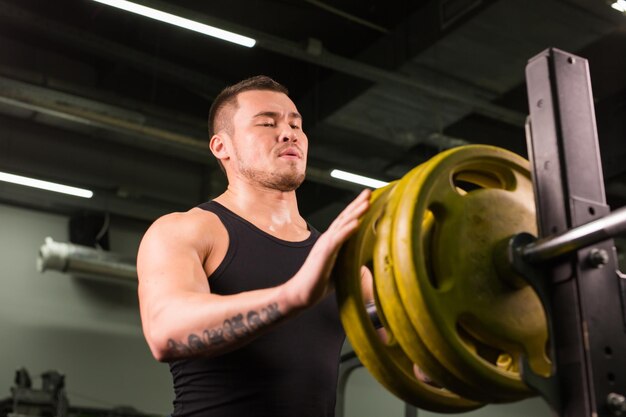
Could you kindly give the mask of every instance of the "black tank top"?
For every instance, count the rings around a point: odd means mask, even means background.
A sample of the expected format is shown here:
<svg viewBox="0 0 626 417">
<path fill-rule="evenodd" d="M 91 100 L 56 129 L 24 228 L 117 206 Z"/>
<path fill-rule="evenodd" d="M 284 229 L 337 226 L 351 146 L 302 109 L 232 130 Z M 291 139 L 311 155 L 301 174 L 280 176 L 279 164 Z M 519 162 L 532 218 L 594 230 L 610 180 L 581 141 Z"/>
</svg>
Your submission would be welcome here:
<svg viewBox="0 0 626 417">
<path fill-rule="evenodd" d="M 170 364 L 175 393 L 173 417 L 201 416 L 210 417 L 325 417 L 334 415 L 336 387 L 340 352 L 344 337 L 334 296 L 330 295 L 316 306 L 285 322 L 241 348 L 213 358 L 201 358 L 175 361 Z M 216 213 L 229 234 L 229 246 L 223 261 L 209 279 L 212 293 L 224 295 L 281 285 L 298 271 L 320 234 L 310 226 L 311 236 L 302 242 L 287 242 L 271 236 L 216 202 L 212 201 L 199 205 L 202 209 Z"/>
</svg>

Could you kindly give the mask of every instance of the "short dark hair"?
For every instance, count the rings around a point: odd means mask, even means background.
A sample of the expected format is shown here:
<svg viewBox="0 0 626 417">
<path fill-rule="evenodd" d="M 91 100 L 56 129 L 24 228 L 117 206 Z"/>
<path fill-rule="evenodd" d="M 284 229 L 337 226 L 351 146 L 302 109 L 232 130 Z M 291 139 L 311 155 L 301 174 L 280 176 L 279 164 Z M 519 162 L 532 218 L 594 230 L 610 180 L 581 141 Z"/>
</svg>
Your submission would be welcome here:
<svg viewBox="0 0 626 417">
<path fill-rule="evenodd" d="M 209 111 L 208 129 L 209 139 L 217 132 L 216 125 L 219 114 L 222 109 L 230 104 L 237 108 L 237 95 L 243 92 L 254 90 L 265 90 L 279 92 L 288 95 L 288 89 L 283 85 L 264 75 L 253 76 L 225 88 L 219 93 L 213 102 Z"/>
</svg>

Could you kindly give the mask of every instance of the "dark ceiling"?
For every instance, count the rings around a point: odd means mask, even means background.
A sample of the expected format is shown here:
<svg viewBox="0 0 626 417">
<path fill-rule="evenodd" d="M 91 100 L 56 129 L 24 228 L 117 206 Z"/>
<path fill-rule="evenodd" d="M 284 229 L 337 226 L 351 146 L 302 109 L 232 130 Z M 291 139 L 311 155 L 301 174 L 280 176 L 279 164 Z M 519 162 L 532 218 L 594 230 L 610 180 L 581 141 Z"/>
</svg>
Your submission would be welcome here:
<svg viewBox="0 0 626 417">
<path fill-rule="evenodd" d="M 301 212 L 321 229 L 358 188 L 328 177 L 329 168 L 338 168 L 385 180 L 393 180 L 441 150 L 469 142 L 499 145 L 525 155 L 524 121 L 527 109 L 524 75 L 524 62 L 550 45 L 589 58 L 609 203 L 616 207 L 626 202 L 626 17 L 599 0 L 416 0 L 320 0 L 140 1 L 140 3 L 256 38 L 258 44 L 250 49 L 161 23 L 88 0 L 0 0 L 0 170 L 93 189 L 94 199 L 84 200 L 25 190 L 17 186 L 0 184 L 0 199 L 8 203 L 65 213 L 87 209 L 145 223 L 166 212 L 185 210 L 221 192 L 225 182 L 207 149 L 206 115 L 212 99 L 222 87 L 251 75 L 266 74 L 287 85 L 302 115 L 311 144 L 307 180 L 299 191 Z"/>
</svg>

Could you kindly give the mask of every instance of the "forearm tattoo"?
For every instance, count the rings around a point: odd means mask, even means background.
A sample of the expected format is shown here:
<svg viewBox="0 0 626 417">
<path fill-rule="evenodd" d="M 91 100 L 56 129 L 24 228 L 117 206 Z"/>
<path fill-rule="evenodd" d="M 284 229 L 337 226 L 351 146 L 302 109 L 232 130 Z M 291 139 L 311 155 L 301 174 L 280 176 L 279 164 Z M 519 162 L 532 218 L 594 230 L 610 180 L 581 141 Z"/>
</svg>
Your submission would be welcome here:
<svg viewBox="0 0 626 417">
<path fill-rule="evenodd" d="M 272 303 L 259 311 L 251 310 L 245 315 L 241 313 L 224 321 L 221 327 L 210 329 L 205 329 L 200 336 L 192 332 L 187 338 L 187 342 L 178 342 L 171 338 L 168 340 L 167 355 L 168 358 L 176 358 L 193 356 L 197 356 L 208 353 L 213 349 L 229 343 L 244 339 L 250 334 L 279 320 L 282 316 L 278 308 L 277 303 Z"/>
</svg>

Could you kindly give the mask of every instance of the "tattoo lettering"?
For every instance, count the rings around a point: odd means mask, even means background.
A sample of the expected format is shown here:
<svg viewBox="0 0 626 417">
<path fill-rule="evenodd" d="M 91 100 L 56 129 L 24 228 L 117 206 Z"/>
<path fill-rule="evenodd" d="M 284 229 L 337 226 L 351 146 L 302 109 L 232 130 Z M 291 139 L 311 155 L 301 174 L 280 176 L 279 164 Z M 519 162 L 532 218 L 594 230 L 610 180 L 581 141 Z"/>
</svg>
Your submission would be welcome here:
<svg viewBox="0 0 626 417">
<path fill-rule="evenodd" d="M 225 320 L 221 328 L 207 329 L 202 332 L 202 336 L 192 333 L 187 338 L 187 343 L 182 342 L 178 342 L 172 339 L 168 339 L 168 358 L 177 358 L 202 355 L 204 353 L 208 353 L 213 348 L 227 343 L 244 339 L 253 332 L 259 329 L 267 326 L 281 319 L 282 315 L 279 310 L 277 303 L 272 303 L 266 307 L 262 308 L 260 313 L 255 310 L 248 311 L 245 316 L 241 313 Z"/>
<path fill-rule="evenodd" d="M 241 338 L 249 333 L 249 331 L 243 321 L 243 315 L 238 313 L 238 315 L 224 321 L 224 332 L 230 336 L 233 339 Z"/>
<path fill-rule="evenodd" d="M 266 308 L 262 308 L 262 312 L 265 314 L 266 318 L 266 322 L 272 322 L 277 320 L 282 316 L 279 310 L 278 311 L 278 307 L 277 303 L 272 303 Z"/>
<path fill-rule="evenodd" d="M 216 345 L 221 344 L 226 342 L 226 340 L 223 335 L 223 330 L 221 329 L 211 329 L 209 330 L 205 330 L 204 333 L 205 337 L 209 344 L 213 344 Z"/>
<path fill-rule="evenodd" d="M 254 311 L 250 311 L 247 315 L 247 319 L 248 325 L 250 329 L 255 330 L 263 326 L 263 322 L 258 312 Z"/>
<path fill-rule="evenodd" d="M 195 350 L 200 350 L 204 348 L 205 344 L 200 337 L 195 334 L 191 334 L 188 338 L 188 343 L 189 347 L 192 351 Z"/>
<path fill-rule="evenodd" d="M 172 339 L 168 339 L 168 351 L 172 353 L 173 355 L 178 356 L 185 356 L 191 353 L 191 349 L 190 349 L 183 343 L 178 343 Z"/>
</svg>

